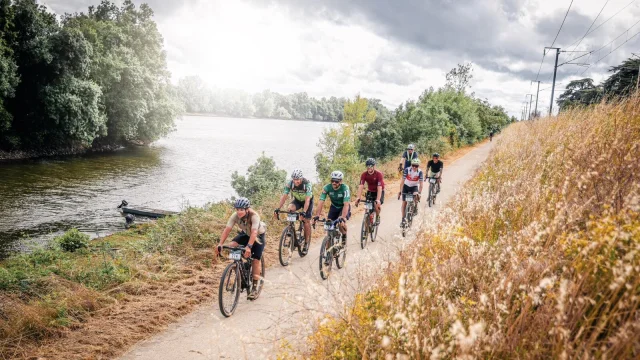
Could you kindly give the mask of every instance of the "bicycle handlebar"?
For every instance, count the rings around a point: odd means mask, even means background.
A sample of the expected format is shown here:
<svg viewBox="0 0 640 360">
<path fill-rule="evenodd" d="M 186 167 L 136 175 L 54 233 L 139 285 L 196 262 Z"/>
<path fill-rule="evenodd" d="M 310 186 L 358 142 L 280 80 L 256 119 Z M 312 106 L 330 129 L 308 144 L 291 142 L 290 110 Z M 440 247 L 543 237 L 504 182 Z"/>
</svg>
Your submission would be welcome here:
<svg viewBox="0 0 640 360">
<path fill-rule="evenodd" d="M 303 211 L 294 211 L 282 210 L 278 209 L 274 211 L 278 220 L 280 220 L 279 216 L 281 212 L 282 213 L 293 214 L 297 214 L 304 217 L 307 214 Z"/>
<path fill-rule="evenodd" d="M 315 230 L 315 223 L 319 221 L 320 222 L 324 222 L 322 223 L 329 221 L 327 220 L 331 221 L 332 225 L 334 225 L 334 227 L 337 223 L 345 221 L 344 219 L 339 218 L 335 220 L 332 220 L 325 218 L 321 219 L 316 219 L 312 225 Z"/>
</svg>

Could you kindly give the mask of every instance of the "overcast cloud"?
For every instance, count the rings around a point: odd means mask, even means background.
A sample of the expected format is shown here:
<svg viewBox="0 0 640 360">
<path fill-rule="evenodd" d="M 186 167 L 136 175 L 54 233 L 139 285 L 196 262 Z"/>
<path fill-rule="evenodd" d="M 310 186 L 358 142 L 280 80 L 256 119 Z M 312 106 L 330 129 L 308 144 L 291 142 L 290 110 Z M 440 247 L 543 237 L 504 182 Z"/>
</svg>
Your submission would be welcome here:
<svg viewBox="0 0 640 360">
<path fill-rule="evenodd" d="M 363 96 L 379 98 L 392 109 L 409 98 L 416 99 L 425 88 L 443 86 L 445 73 L 458 63 L 473 62 L 475 69 L 472 91 L 478 96 L 504 107 L 513 115 L 519 116 L 525 94 L 536 89 L 529 81 L 536 79 L 544 46 L 551 46 L 571 0 L 504 0 L 490 1 L 458 0 L 324 0 L 236 0 L 147 0 L 156 13 L 156 20 L 165 39 L 169 65 L 174 81 L 186 75 L 199 75 L 212 86 L 257 91 L 265 89 L 286 93 L 304 91 L 313 96 L 352 96 L 359 92 Z M 590 76 L 598 82 L 607 76 L 608 68 L 631 56 L 631 52 L 640 50 L 640 24 L 633 26 L 640 18 L 640 1 L 610 0 L 595 23 L 592 30 L 621 10 L 625 9 L 584 39 L 576 50 L 595 50 L 617 38 L 609 47 L 576 61 L 592 64 L 589 68 L 570 65 L 559 67 L 556 96 L 570 80 Z M 607 0 L 575 0 L 555 45 L 569 51 L 583 36 Z M 545 57 L 538 79 L 542 81 L 539 108 L 548 108 L 554 53 Z M 84 11 L 91 4 L 97 5 L 99 0 L 41 0 L 57 13 Z M 562 53 L 560 58 L 563 62 L 582 53 Z M 616 50 L 600 61 L 595 62 L 619 46 Z"/>
</svg>

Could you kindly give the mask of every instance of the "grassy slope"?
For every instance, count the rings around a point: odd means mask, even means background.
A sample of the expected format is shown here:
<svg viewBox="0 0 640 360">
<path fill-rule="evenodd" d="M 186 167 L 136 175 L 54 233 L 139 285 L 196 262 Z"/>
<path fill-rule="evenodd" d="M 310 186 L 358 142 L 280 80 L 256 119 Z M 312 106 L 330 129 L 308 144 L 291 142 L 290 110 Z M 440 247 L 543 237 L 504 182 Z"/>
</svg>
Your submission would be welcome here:
<svg viewBox="0 0 640 360">
<path fill-rule="evenodd" d="M 487 163 L 458 194 L 433 228 L 427 229 L 417 245 L 420 251 L 404 254 L 411 259 L 389 269 L 376 287 L 358 296 L 353 306 L 345 310 L 342 317 L 324 319 L 310 339 L 310 349 L 303 357 L 319 359 L 334 358 L 447 358 L 468 356 L 486 358 L 640 358 L 640 138 L 640 100 L 636 98 L 620 104 L 599 105 L 595 108 L 564 113 L 556 118 L 516 124 L 505 131 Z"/>
</svg>

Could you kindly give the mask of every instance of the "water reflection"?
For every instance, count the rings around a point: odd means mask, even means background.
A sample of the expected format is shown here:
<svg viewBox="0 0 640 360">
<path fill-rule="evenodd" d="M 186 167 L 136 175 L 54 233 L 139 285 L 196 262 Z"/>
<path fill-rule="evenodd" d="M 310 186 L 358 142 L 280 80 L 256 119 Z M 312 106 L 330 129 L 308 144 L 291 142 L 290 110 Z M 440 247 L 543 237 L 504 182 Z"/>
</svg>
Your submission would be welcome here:
<svg viewBox="0 0 640 360">
<path fill-rule="evenodd" d="M 331 125 L 324 123 L 273 120 L 188 117 L 178 123 L 178 131 L 153 146 L 128 149 L 110 153 L 71 157 L 54 158 L 0 164 L 0 256 L 24 237 L 43 241 L 74 226 L 94 237 L 122 229 L 124 222 L 115 208 L 123 198 L 131 204 L 179 211 L 187 204 L 199 206 L 211 201 L 227 198 L 233 193 L 230 184 L 231 173 L 236 170 L 243 174 L 263 151 L 276 159 L 277 165 L 288 170 L 295 167 L 301 168 L 308 174 L 314 174 L 313 156 L 317 150 L 316 143 L 323 129 Z"/>
</svg>

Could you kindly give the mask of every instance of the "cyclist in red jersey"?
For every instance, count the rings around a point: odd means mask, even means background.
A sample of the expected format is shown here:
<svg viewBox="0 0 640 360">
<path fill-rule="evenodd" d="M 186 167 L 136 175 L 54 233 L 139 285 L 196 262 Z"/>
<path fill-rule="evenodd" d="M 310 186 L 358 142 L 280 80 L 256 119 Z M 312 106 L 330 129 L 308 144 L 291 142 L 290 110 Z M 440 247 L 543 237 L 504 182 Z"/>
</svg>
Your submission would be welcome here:
<svg viewBox="0 0 640 360">
<path fill-rule="evenodd" d="M 367 189 L 366 198 L 375 201 L 376 221 L 376 225 L 379 225 L 380 221 L 380 216 L 381 206 L 384 202 L 384 177 L 383 173 L 375 169 L 376 162 L 374 158 L 369 158 L 366 162 L 367 170 L 361 174 L 360 183 L 356 203 L 356 207 L 360 203 L 365 182 L 367 185 Z"/>
</svg>

